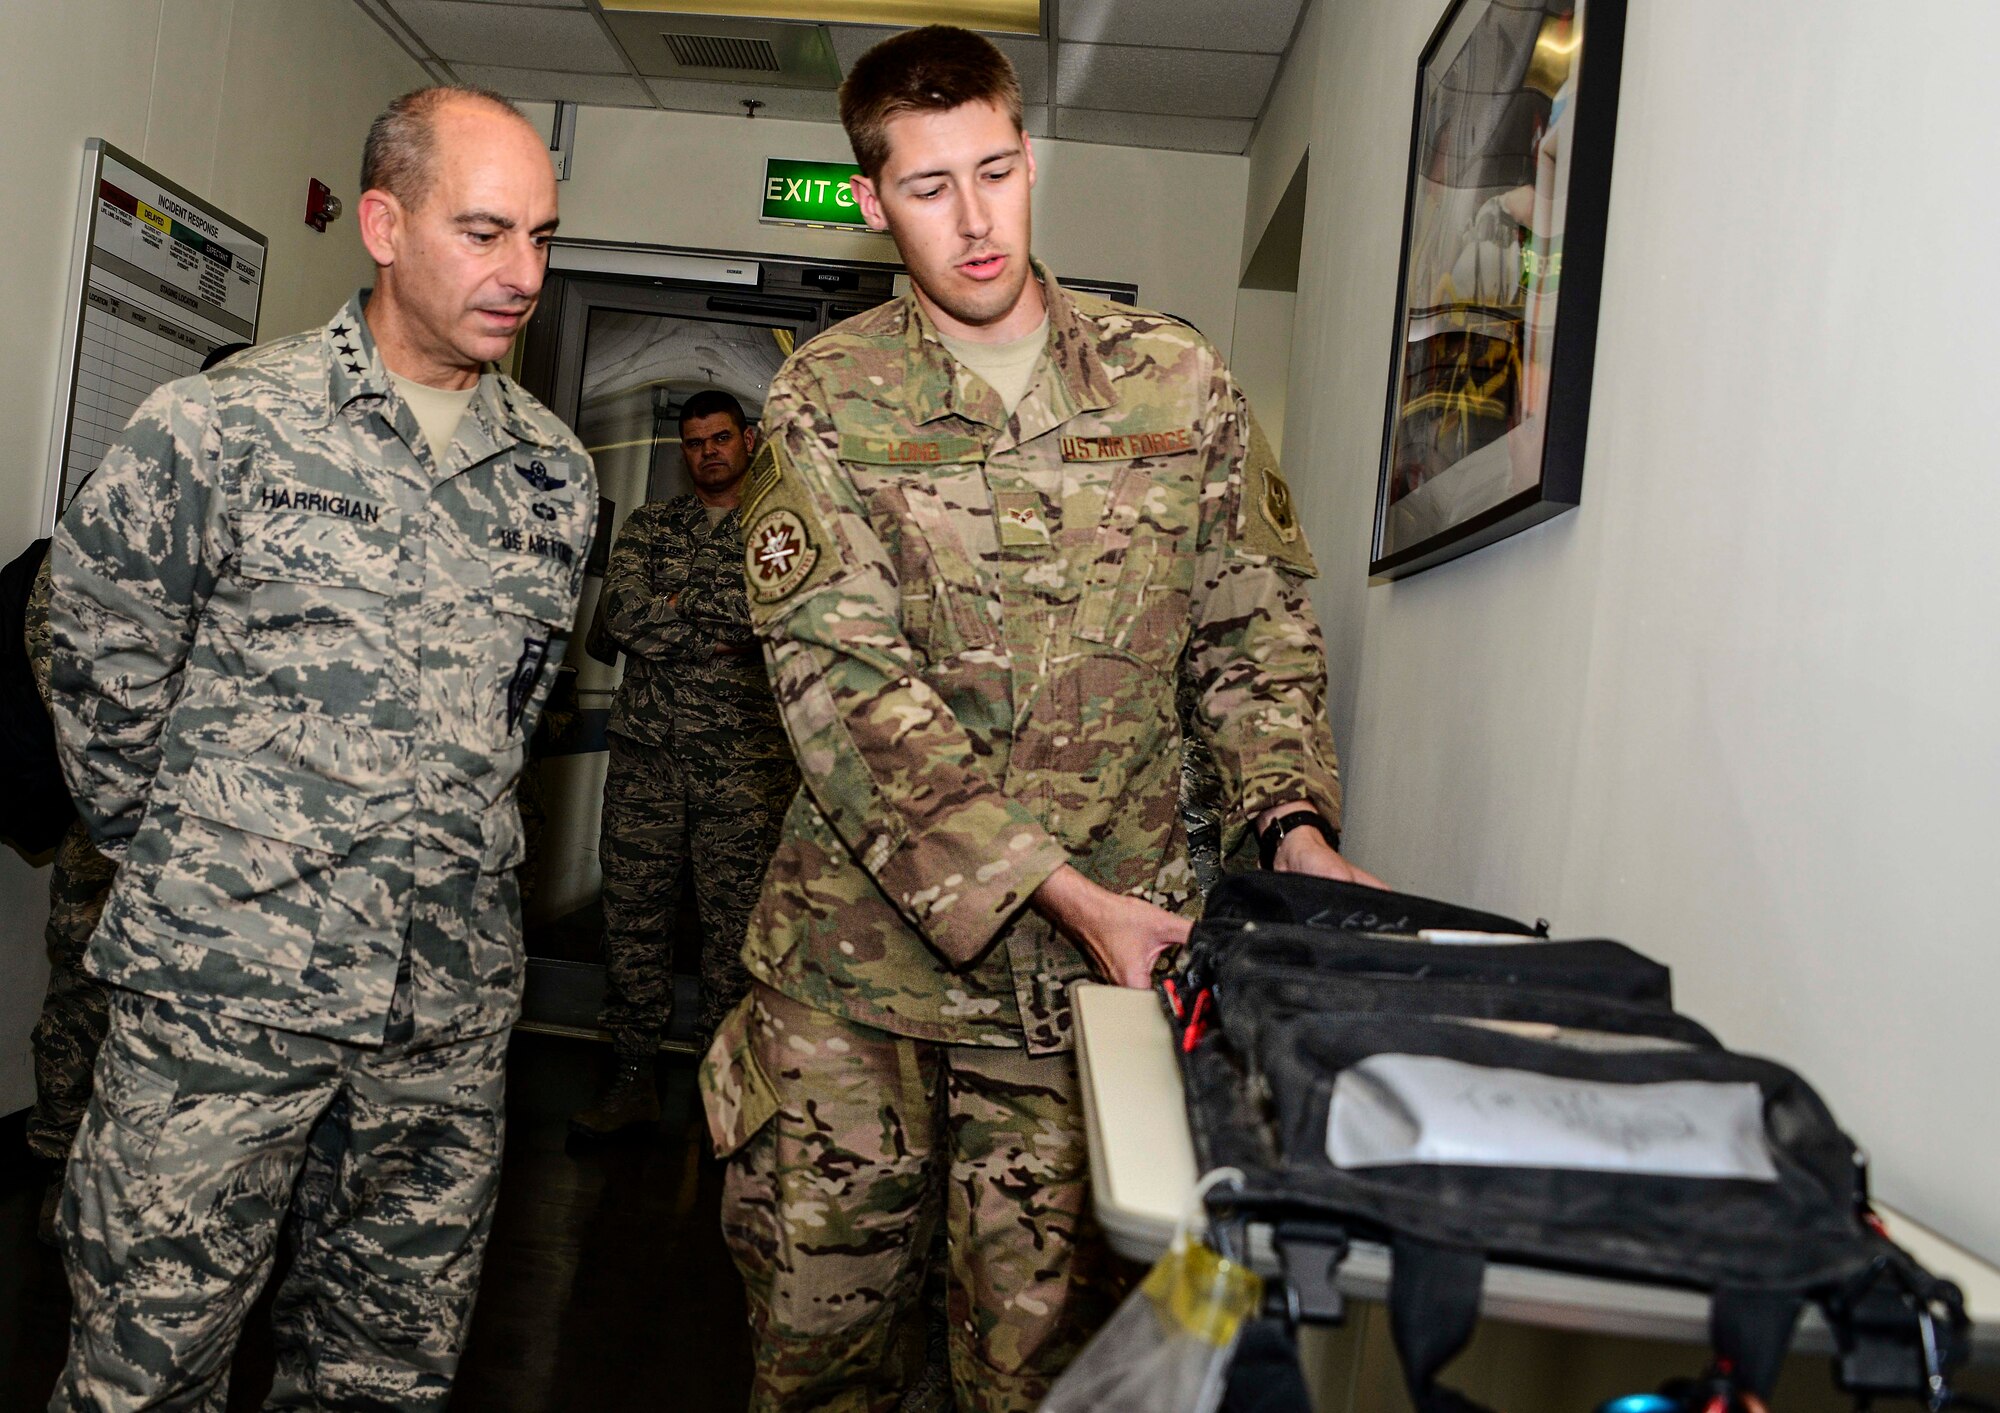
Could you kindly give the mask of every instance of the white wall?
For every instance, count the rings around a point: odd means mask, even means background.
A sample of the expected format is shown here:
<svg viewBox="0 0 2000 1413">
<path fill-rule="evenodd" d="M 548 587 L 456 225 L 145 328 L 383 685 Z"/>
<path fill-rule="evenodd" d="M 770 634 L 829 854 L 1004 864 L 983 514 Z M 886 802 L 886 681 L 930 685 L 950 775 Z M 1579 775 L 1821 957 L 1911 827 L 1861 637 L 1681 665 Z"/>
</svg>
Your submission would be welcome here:
<svg viewBox="0 0 2000 1413">
<path fill-rule="evenodd" d="M 1365 583 L 1415 64 L 1436 12 L 1398 0 L 1343 0 L 1324 14 L 1287 462 L 1325 574 L 1316 595 L 1329 632 L 1356 856 L 1400 885 L 1628 939 L 1674 965 L 1682 1004 L 1733 1042 L 1801 1067 L 1874 1156 L 1882 1199 L 2000 1259 L 2000 1102 L 1999 951 L 1990 878 L 2000 831 L 2000 633 L 1992 626 L 2000 592 L 2000 429 L 1978 387 L 1990 362 L 1992 233 L 2000 227 L 2000 122 L 1987 69 L 2000 44 L 2000 8 L 1972 0 L 1934 6 L 1918 44 L 1903 13 L 1861 0 L 1631 3 L 1587 471 L 1580 510 L 1473 556 L 1388 587 Z"/>
<path fill-rule="evenodd" d="M 561 189 L 564 236 L 752 252 L 896 262 L 887 237 L 759 224 L 759 192 L 765 157 L 852 161 L 844 134 L 837 125 L 607 108 L 583 108 L 578 117 L 573 176 Z M 1244 158 L 1041 140 L 1034 141 L 1038 170 L 1033 249 L 1059 275 L 1135 282 L 1142 303 L 1186 317 L 1226 351 L 1231 332 L 1241 245 L 1247 163 Z M 546 106 L 528 112 L 546 127 Z"/>
<path fill-rule="evenodd" d="M 321 236 L 302 224 L 307 179 L 320 176 L 351 201 L 366 124 L 390 97 L 425 80 L 421 70 L 348 0 L 11 0 L 0 7 L 0 127 L 9 137 L 0 165 L 8 192 L 9 250 L 0 267 L 0 306 L 9 313 L 10 375 L 0 382 L 0 427 L 6 428 L 6 456 L 0 459 L 0 555 L 9 559 L 37 533 L 42 506 L 64 300 L 84 141 L 100 136 L 222 207 L 271 239 L 260 331 L 268 338 L 319 322 L 368 274 L 350 216 Z M 27 1037 L 47 975 L 40 948 L 48 874 L 0 848 L 0 1109 L 10 1113 L 33 1099 Z"/>
<path fill-rule="evenodd" d="M 1230 368 L 1249 400 L 1275 452 L 1282 456 L 1289 388 L 1289 377 L 1297 297 L 1294 292 L 1241 288 L 1237 293 Z"/>
<path fill-rule="evenodd" d="M 1248 163 L 1246 207 L 1238 274 L 1247 271 L 1258 243 L 1310 145 L 1324 51 L 1324 2 L 1309 0 L 1290 48 L 1287 52 L 1245 156 Z"/>
</svg>

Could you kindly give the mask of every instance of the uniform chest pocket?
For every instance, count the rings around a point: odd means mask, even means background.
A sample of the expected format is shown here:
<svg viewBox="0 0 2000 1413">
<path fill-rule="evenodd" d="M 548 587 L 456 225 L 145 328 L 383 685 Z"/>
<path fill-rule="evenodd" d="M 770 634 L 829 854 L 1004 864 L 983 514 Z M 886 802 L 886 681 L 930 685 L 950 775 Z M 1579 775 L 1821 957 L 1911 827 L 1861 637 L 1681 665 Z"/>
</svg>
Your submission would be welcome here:
<svg viewBox="0 0 2000 1413">
<path fill-rule="evenodd" d="M 1194 569 L 1198 489 L 1176 474 L 1157 474 L 1145 467 L 1128 465 L 1118 471 L 1106 500 L 1096 556 L 1085 579 L 1072 622 L 1074 637 L 1124 650 L 1153 662 L 1176 659 L 1184 637 Z"/>
<path fill-rule="evenodd" d="M 937 661 L 969 649 L 988 647 L 999 641 L 996 590 L 976 565 L 954 520 L 955 513 L 933 485 L 912 483 L 902 493 L 907 516 L 899 573 L 905 634 L 930 660 Z"/>
<path fill-rule="evenodd" d="M 554 559 L 540 555 L 489 549 L 483 560 L 488 579 L 483 594 L 499 613 L 531 620 L 548 628 L 568 629 L 575 610 L 576 592 L 573 570 Z"/>
<path fill-rule="evenodd" d="M 476 596 L 499 620 L 494 652 L 474 655 L 467 661 L 469 717 L 483 725 L 477 728 L 488 747 L 514 743 L 532 733 L 546 686 L 552 682 L 561 657 L 554 649 L 556 637 L 569 633 L 575 613 L 578 589 L 573 571 L 563 562 L 538 554 L 489 549 L 478 559 Z"/>
<path fill-rule="evenodd" d="M 353 847 L 363 814 L 363 797 L 350 788 L 309 773 L 268 764 L 199 756 L 174 787 L 170 852 L 152 893 L 170 929 L 194 944 L 293 972 L 307 967 L 321 923 L 339 913 L 335 871 Z"/>
<path fill-rule="evenodd" d="M 395 512 L 338 496 L 317 496 L 318 501 L 345 508 L 340 513 L 291 509 L 251 509 L 237 517 L 238 571 L 245 593 L 244 611 L 248 627 L 284 632 L 378 620 L 396 587 L 400 543 L 393 524 Z"/>
<path fill-rule="evenodd" d="M 355 588 L 381 597 L 395 592 L 400 543 L 395 528 L 395 512 L 334 495 L 319 499 L 354 508 L 343 514 L 282 509 L 253 509 L 240 514 L 237 521 L 240 573 L 247 579 L 277 583 Z"/>
</svg>

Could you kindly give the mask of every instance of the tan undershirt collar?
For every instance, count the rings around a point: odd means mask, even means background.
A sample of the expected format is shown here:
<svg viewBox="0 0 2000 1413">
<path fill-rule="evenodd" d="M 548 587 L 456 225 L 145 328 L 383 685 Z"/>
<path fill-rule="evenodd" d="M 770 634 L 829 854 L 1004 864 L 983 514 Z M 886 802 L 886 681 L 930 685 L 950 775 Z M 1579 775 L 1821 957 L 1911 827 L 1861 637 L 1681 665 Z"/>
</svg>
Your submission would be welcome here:
<svg viewBox="0 0 2000 1413">
<path fill-rule="evenodd" d="M 1004 410 L 1011 416 L 1031 385 L 1034 374 L 1048 343 L 1049 321 L 1046 316 L 1035 329 L 1018 339 L 1000 343 L 971 342 L 938 332 L 939 338 L 953 357 L 984 380 L 1000 394 Z"/>
<path fill-rule="evenodd" d="M 409 406 L 430 449 L 433 461 L 441 463 L 478 387 L 477 383 L 464 390 L 438 389 L 390 372 L 389 376 L 402 400 Z"/>
</svg>

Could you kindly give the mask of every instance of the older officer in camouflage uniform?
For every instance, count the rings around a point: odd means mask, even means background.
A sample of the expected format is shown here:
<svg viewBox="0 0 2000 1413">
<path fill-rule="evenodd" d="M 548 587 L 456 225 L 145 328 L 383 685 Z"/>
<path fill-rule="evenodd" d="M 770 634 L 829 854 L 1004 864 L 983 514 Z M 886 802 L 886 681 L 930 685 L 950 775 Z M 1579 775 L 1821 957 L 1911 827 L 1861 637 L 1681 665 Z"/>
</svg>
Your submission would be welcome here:
<svg viewBox="0 0 2000 1413">
<path fill-rule="evenodd" d="M 717 389 L 690 397 L 680 415 L 682 449 L 694 490 L 632 510 L 612 551 L 604 586 L 606 630 L 628 656 L 608 730 L 610 754 L 601 837 L 606 919 L 607 996 L 600 1024 L 613 1038 L 618 1064 L 604 1095 L 572 1121 L 579 1134 L 593 1138 L 660 1118 L 652 1063 L 670 1015 L 674 948 L 669 930 L 691 870 L 701 924 L 699 1034 L 705 1042 L 749 985 L 740 958 L 744 931 L 798 776 L 776 708 L 745 599 L 738 504 L 757 438 L 736 398 Z"/>
<path fill-rule="evenodd" d="M 855 191 L 870 224 L 893 234 L 913 277 L 911 295 L 843 324 L 802 348 L 775 379 L 765 413 L 775 464 L 746 494 L 746 566 L 755 616 L 804 779 L 750 928 L 745 959 L 757 983 L 712 1045 L 702 1074 L 713 1136 L 731 1154 L 723 1221 L 751 1300 L 759 1409 L 890 1409 L 910 1365 L 908 1319 L 932 1228 L 948 1232 L 953 1377 L 959 1408 L 1029 1410 L 1106 1311 L 1111 1281 L 1087 1208 L 1087 1162 L 1066 986 L 1088 974 L 1143 987 L 1158 955 L 1187 936 L 1191 881 L 1178 805 L 1181 758 L 1174 685 L 1184 648 L 1229 804 L 1229 827 L 1285 828 L 1278 866 L 1354 878 L 1329 839 L 1339 805 L 1336 760 L 1324 717 L 1325 659 L 1304 586 L 1314 568 L 1275 461 L 1215 349 L 1174 319 L 1068 293 L 1028 258 L 1032 160 L 1012 71 L 992 45 L 962 30 L 930 28 L 886 40 L 849 72 L 841 110 L 863 172 Z"/>
<path fill-rule="evenodd" d="M 90 975 L 84 966 L 87 946 L 105 907 L 115 874 L 114 865 L 92 844 L 88 827 L 74 819 L 57 846 L 50 877 L 50 908 L 44 936 L 51 977 L 31 1036 L 37 1099 L 25 1126 L 29 1151 L 59 1174 L 89 1101 L 96 1056 L 109 1022 L 110 989 Z M 51 564 L 45 556 L 34 580 L 23 618 L 26 655 L 44 706 L 49 707 Z M 62 1187 L 59 1176 L 47 1188 L 37 1223 L 38 1239 L 56 1246 L 56 1219 Z M 211 350 L 200 367 L 203 372 L 250 345 L 230 342 Z"/>
<path fill-rule="evenodd" d="M 86 947 L 105 906 L 115 867 L 96 849 L 82 820 L 74 820 L 57 845 L 50 878 L 50 907 L 44 937 L 50 968 L 49 984 L 31 1036 L 37 1097 L 26 1122 L 26 1142 L 30 1152 L 57 1172 L 66 1158 L 90 1097 L 92 1068 L 108 1023 L 109 989 L 89 975 L 83 966 Z M 50 567 L 46 557 L 34 580 L 24 615 L 26 655 L 44 703 L 48 703 L 51 638 L 49 621 Z M 55 1217 L 61 1190 L 60 1181 L 50 1185 L 38 1216 L 37 1233 L 44 1242 L 55 1243 Z"/>
<path fill-rule="evenodd" d="M 425 90 L 395 102 L 370 132 L 357 207 L 378 283 L 315 329 L 154 393 L 66 514 L 55 541 L 53 696 L 66 769 L 81 811 L 119 873 L 87 965 L 118 990 L 60 1213 L 74 1304 L 69 1358 L 53 1408 L 222 1408 L 239 1323 L 265 1281 L 289 1207 L 295 1259 L 277 1303 L 276 1407 L 443 1407 L 469 1319 L 498 1175 L 505 1043 L 522 985 L 515 778 L 573 618 L 597 501 L 589 458 L 553 416 L 485 365 L 504 355 L 539 294 L 557 196 L 543 140 L 504 100 L 465 90 Z"/>
</svg>

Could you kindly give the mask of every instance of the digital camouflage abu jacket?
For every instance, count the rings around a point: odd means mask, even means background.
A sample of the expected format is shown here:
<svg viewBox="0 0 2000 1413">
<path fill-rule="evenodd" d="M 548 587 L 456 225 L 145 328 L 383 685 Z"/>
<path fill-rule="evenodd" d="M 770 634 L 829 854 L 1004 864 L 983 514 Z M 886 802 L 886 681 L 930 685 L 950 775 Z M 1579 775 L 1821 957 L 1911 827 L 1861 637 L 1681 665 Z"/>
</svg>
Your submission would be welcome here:
<svg viewBox="0 0 2000 1413">
<path fill-rule="evenodd" d="M 376 354 L 357 296 L 321 330 L 278 341 L 154 393 L 65 513 L 54 540 L 53 697 L 65 768 L 82 814 L 119 874 L 86 963 L 104 981 L 274 1027 L 357 1043 L 380 1042 L 406 942 L 420 1034 L 445 1038 L 503 1027 L 517 1012 L 521 970 L 518 898 L 510 873 L 523 852 L 515 789 L 528 739 L 570 633 L 598 502 L 589 457 L 556 418 L 503 376 L 484 375 L 452 445 L 434 461 Z"/>
<path fill-rule="evenodd" d="M 647 745 L 683 748 L 726 760 L 780 759 L 789 755 L 745 599 L 739 516 L 733 508 L 711 527 L 700 497 L 692 492 L 636 507 L 622 524 L 610 556 L 603 591 L 606 630 L 628 656 L 607 729 Z"/>
</svg>

